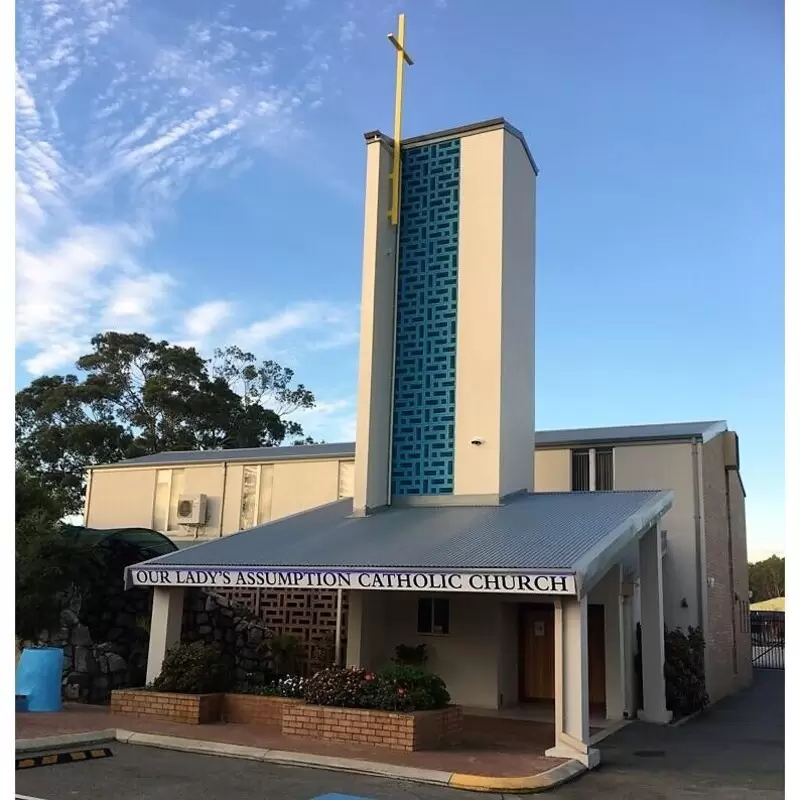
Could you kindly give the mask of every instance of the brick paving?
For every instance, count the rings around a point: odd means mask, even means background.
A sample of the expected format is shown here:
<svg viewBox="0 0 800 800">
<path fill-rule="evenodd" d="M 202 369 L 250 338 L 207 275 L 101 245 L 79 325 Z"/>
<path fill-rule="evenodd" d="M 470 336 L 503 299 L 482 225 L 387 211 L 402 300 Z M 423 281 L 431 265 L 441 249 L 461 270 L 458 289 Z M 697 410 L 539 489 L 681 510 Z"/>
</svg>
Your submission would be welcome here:
<svg viewBox="0 0 800 800">
<path fill-rule="evenodd" d="M 543 752 L 553 744 L 553 724 L 472 716 L 464 716 L 464 734 L 461 744 L 433 751 L 405 752 L 365 745 L 326 742 L 282 736 L 278 726 L 226 723 L 192 725 L 110 713 L 107 707 L 67 704 L 64 711 L 55 713 L 16 713 L 16 739 L 27 739 L 116 728 L 139 732 L 333 757 L 357 759 L 378 763 L 471 774 L 499 776 L 529 776 L 548 770 L 560 764 L 563 760 L 544 757 Z"/>
</svg>

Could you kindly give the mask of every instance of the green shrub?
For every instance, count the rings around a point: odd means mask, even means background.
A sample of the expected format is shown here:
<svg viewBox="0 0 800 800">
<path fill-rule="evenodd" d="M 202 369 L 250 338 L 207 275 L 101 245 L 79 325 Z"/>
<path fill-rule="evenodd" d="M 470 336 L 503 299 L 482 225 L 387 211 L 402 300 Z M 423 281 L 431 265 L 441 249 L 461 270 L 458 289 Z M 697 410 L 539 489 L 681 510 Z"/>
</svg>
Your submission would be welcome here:
<svg viewBox="0 0 800 800">
<path fill-rule="evenodd" d="M 309 704 L 408 712 L 443 708 L 449 703 L 450 697 L 443 680 L 438 676 L 413 666 L 395 665 L 376 672 L 358 668 L 333 667 L 321 670 L 305 682 L 304 698 Z"/>
<path fill-rule="evenodd" d="M 367 688 L 365 684 L 374 679 L 374 674 L 360 668 L 352 667 L 347 668 L 334 666 L 320 670 L 305 682 L 304 696 L 307 703 L 318 705 L 357 708 L 367 707 L 366 702 Z"/>
<path fill-rule="evenodd" d="M 203 694 L 227 691 L 231 685 L 230 677 L 223 667 L 220 648 L 201 641 L 190 643 L 180 643 L 169 650 L 165 657 L 160 675 L 154 680 L 151 688 L 156 691 L 192 694 Z"/>
<path fill-rule="evenodd" d="M 666 706 L 677 717 L 691 714 L 704 708 L 709 702 L 705 684 L 704 661 L 704 638 L 700 629 L 689 627 L 686 634 L 680 627 L 673 630 L 665 630 L 665 663 L 664 670 L 666 689 Z"/>
<path fill-rule="evenodd" d="M 396 646 L 395 651 L 395 657 L 393 660 L 396 665 L 400 665 L 413 666 L 423 668 L 427 662 L 428 658 L 427 653 L 427 645 L 423 643 L 415 646 L 401 644 Z"/>
<path fill-rule="evenodd" d="M 447 706 L 450 701 L 450 696 L 444 682 L 439 676 L 415 666 L 407 665 L 396 665 L 380 670 L 377 674 L 374 681 L 369 687 L 368 692 L 370 707 L 390 711 L 413 711 L 439 709 Z"/>
</svg>

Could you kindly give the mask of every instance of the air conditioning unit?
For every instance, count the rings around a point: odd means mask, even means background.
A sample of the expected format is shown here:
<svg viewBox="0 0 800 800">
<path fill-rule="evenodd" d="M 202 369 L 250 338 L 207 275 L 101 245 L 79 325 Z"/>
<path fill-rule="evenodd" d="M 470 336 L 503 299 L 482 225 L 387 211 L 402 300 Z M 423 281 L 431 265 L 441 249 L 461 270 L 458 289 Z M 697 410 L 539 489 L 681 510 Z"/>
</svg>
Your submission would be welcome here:
<svg viewBox="0 0 800 800">
<path fill-rule="evenodd" d="M 195 495 L 181 495 L 178 500 L 177 511 L 177 520 L 180 525 L 204 525 L 207 518 L 207 497 L 204 493 Z"/>
</svg>

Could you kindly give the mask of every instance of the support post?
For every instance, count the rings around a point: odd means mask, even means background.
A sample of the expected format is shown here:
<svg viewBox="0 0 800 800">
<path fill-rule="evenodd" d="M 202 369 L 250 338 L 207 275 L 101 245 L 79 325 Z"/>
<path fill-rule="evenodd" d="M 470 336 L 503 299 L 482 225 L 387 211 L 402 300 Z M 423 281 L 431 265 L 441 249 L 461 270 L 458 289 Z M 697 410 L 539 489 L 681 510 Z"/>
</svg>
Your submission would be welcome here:
<svg viewBox="0 0 800 800">
<path fill-rule="evenodd" d="M 622 583 L 622 565 L 615 565 L 609 571 L 604 582 L 605 630 L 605 678 L 606 718 L 610 720 L 620 720 L 624 718 L 626 673 L 628 665 L 625 659 L 625 643 L 624 598 L 621 593 Z"/>
<path fill-rule="evenodd" d="M 665 657 L 662 559 L 661 554 L 661 540 L 659 526 L 655 525 L 641 538 L 639 545 L 641 624 L 641 651 L 643 694 L 643 709 L 638 716 L 645 721 L 660 724 L 668 724 L 673 716 L 666 708 L 666 692 L 664 670 Z"/>
<path fill-rule="evenodd" d="M 341 649 L 342 621 L 343 595 L 343 590 L 338 588 L 336 596 L 336 609 L 335 632 L 335 651 L 334 662 L 336 666 L 341 666 Z"/>
<path fill-rule="evenodd" d="M 180 641 L 184 598 L 184 589 L 175 587 L 154 587 L 146 675 L 148 685 L 160 675 L 166 653 L 172 646 Z"/>
<path fill-rule="evenodd" d="M 555 746 L 547 750 L 545 755 L 552 757 L 574 759 L 591 769 L 599 764 L 600 752 L 590 747 L 588 680 L 588 602 L 585 596 L 581 598 L 560 598 L 555 601 Z"/>
<path fill-rule="evenodd" d="M 636 695 L 636 674 L 633 668 L 635 655 L 635 641 L 633 606 L 631 596 L 623 596 L 622 600 L 623 622 L 623 665 L 624 697 L 623 716 L 627 719 L 635 719 L 637 712 L 635 699 Z"/>
</svg>

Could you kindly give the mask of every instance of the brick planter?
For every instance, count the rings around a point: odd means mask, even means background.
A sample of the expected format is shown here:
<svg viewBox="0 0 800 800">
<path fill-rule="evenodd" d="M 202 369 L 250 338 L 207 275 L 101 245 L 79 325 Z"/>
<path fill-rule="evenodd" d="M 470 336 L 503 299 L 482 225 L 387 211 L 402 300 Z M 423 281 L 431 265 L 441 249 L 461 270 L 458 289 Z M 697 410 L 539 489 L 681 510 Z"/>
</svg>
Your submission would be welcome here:
<svg viewBox="0 0 800 800">
<path fill-rule="evenodd" d="M 295 705 L 303 704 L 303 700 L 299 699 L 247 694 L 225 693 L 222 707 L 222 718 L 229 723 L 236 723 L 281 726 L 284 708 Z"/>
<path fill-rule="evenodd" d="M 112 714 L 125 714 L 191 724 L 206 724 L 218 721 L 223 702 L 223 694 L 203 694 L 199 695 L 158 692 L 138 689 L 112 690 L 110 710 Z"/>
<path fill-rule="evenodd" d="M 288 736 L 371 745 L 404 751 L 431 750 L 458 743 L 462 732 L 462 714 L 460 706 L 452 706 L 439 710 L 405 713 L 299 704 L 283 707 L 282 734 Z"/>
</svg>

